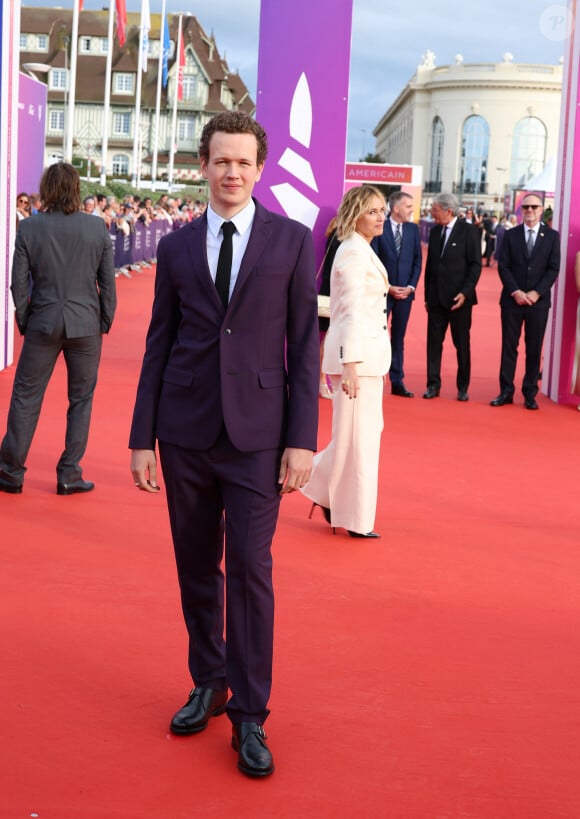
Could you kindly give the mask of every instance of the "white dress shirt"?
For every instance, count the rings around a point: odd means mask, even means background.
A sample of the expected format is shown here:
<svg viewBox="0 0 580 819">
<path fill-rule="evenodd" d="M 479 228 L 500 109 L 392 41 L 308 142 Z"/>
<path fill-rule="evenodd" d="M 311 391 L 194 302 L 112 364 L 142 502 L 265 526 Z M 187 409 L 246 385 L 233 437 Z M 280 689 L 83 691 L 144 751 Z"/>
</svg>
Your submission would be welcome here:
<svg viewBox="0 0 580 819">
<path fill-rule="evenodd" d="M 208 264 L 212 278 L 215 284 L 220 247 L 223 239 L 221 228 L 223 221 L 232 221 L 236 229 L 232 238 L 233 255 L 230 282 L 229 299 L 231 297 L 237 278 L 243 257 L 245 253 L 249 240 L 255 212 L 255 203 L 251 198 L 247 205 L 230 220 L 225 220 L 212 209 L 210 204 L 207 208 L 207 218 L 208 226 L 206 244 Z"/>
</svg>

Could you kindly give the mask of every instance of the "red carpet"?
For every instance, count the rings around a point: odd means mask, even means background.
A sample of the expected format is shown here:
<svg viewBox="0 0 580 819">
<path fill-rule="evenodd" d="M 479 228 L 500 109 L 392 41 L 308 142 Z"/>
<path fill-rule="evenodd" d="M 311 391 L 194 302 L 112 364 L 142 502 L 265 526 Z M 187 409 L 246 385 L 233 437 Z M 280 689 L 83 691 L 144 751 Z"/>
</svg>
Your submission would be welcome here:
<svg viewBox="0 0 580 819">
<path fill-rule="evenodd" d="M 579 817 L 580 669 L 578 449 L 580 414 L 575 408 L 556 406 L 540 395 L 540 412 L 525 412 L 519 394 L 515 406 L 491 409 L 487 401 L 498 393 L 499 335 L 497 271 L 484 270 L 473 326 L 473 378 L 468 405 L 455 402 L 453 350 L 448 339 L 441 399 L 421 401 L 425 378 L 425 316 L 419 294 L 408 332 L 406 385 L 418 395 L 413 401 L 386 396 L 377 528 L 381 541 L 355 542 L 340 532 L 334 537 L 320 515 L 308 521 L 308 503 L 300 496 L 285 497 L 275 548 L 277 603 L 275 677 L 268 731 L 278 770 L 266 781 L 247 780 L 237 771 L 226 717 L 213 720 L 203 735 L 179 739 L 167 733 L 169 718 L 187 695 L 186 650 L 164 500 L 134 490 L 128 467 L 127 434 L 152 295 L 153 270 L 118 282 L 120 309 L 111 335 L 106 341 L 84 474 L 98 486 L 90 496 L 56 497 L 54 468 L 62 446 L 66 402 L 62 363 L 51 382 L 30 456 L 24 493 L 17 497 L 0 494 L 1 751 L 0 819 L 191 819 L 197 817 L 348 817 L 536 819 Z M 0 374 L 0 427 L 3 432 L 14 369 Z M 329 435 L 331 402 L 321 401 L 321 445 Z"/>
</svg>

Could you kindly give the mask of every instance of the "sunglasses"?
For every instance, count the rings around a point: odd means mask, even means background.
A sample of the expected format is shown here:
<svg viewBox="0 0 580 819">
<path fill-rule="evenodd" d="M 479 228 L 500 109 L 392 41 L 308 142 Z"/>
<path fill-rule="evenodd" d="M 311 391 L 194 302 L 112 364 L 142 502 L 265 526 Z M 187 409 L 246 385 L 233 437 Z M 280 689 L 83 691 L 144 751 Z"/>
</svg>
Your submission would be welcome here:
<svg viewBox="0 0 580 819">
<path fill-rule="evenodd" d="M 27 199 L 19 198 L 18 200 L 19 204 L 21 202 L 25 204 L 29 204 L 29 200 Z"/>
<path fill-rule="evenodd" d="M 531 205 L 522 205 L 522 209 L 525 210 L 535 210 L 541 207 L 541 205 L 535 204 Z"/>
</svg>

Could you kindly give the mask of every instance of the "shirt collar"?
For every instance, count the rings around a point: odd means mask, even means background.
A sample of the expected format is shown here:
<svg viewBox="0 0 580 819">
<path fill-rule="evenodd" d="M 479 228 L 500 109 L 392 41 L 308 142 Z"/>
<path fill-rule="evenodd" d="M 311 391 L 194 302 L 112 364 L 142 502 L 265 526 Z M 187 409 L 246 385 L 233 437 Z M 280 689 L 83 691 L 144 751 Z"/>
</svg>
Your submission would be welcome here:
<svg viewBox="0 0 580 819">
<path fill-rule="evenodd" d="M 256 209 L 254 200 L 250 199 L 247 205 L 230 220 L 225 220 L 214 211 L 210 204 L 208 204 L 207 211 L 207 216 L 208 228 L 214 237 L 218 237 L 223 221 L 233 221 L 236 227 L 236 231 L 239 235 L 243 235 L 251 227 Z"/>
</svg>

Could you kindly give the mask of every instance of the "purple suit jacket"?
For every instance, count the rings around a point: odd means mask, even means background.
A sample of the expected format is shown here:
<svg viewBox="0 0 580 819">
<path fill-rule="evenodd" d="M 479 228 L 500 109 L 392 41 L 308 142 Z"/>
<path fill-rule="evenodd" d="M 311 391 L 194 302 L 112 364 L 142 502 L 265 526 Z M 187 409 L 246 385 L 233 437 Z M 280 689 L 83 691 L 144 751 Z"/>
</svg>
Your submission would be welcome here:
<svg viewBox="0 0 580 819">
<path fill-rule="evenodd" d="M 228 308 L 225 313 L 209 271 L 206 249 L 207 220 L 205 215 L 163 238 L 158 245 L 155 296 L 135 406 L 129 446 L 133 449 L 155 449 L 155 439 L 187 448 L 205 450 L 215 444 L 224 423 L 232 444 L 242 452 L 291 447 L 315 450 L 317 445 L 319 352 L 314 252 L 311 232 L 301 224 L 266 210 L 257 202 L 250 238 Z"/>
</svg>

